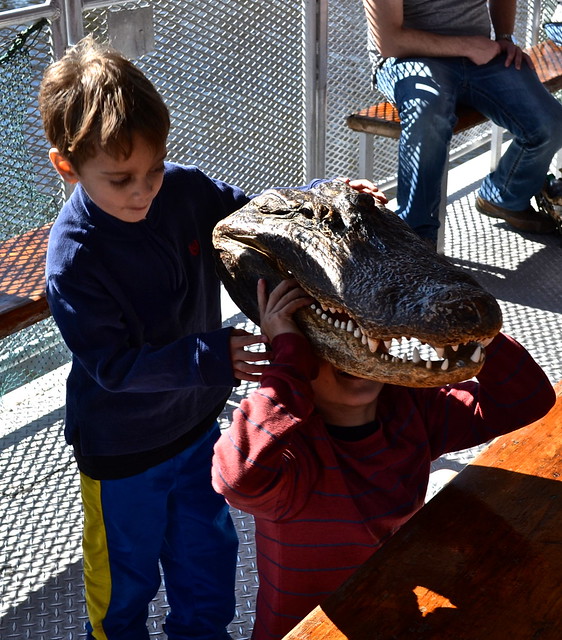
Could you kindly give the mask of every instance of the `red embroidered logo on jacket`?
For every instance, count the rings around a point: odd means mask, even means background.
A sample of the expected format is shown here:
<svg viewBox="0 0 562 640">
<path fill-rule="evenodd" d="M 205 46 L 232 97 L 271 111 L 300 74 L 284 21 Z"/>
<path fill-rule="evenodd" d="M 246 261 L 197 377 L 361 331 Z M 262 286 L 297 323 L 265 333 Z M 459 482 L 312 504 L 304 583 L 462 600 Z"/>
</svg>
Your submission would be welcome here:
<svg viewBox="0 0 562 640">
<path fill-rule="evenodd" d="M 191 255 L 195 256 L 199 255 L 200 251 L 200 246 L 198 240 L 193 240 L 188 246 Z"/>
</svg>

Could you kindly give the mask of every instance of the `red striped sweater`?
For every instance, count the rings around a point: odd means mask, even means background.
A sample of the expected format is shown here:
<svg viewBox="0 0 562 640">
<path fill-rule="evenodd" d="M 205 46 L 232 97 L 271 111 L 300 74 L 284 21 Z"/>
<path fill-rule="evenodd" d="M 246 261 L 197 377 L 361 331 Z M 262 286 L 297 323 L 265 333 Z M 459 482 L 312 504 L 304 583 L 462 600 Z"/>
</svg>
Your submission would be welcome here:
<svg viewBox="0 0 562 640">
<path fill-rule="evenodd" d="M 555 393 L 545 374 L 521 345 L 501 333 L 487 349 L 487 358 L 477 382 L 472 381 L 441 388 L 417 389 L 385 385 L 378 399 L 377 418 L 380 425 L 374 433 L 355 443 L 330 438 L 323 421 L 315 409 L 309 380 L 316 362 L 304 337 L 284 333 L 273 340 L 273 362 L 262 375 L 260 386 L 235 411 L 232 424 L 216 444 L 213 465 L 213 486 L 234 506 L 255 516 L 259 582 L 254 640 L 280 638 L 336 588 L 422 506 L 428 482 L 431 461 L 448 452 L 471 447 L 521 427 L 543 416 L 555 402 Z"/>
</svg>

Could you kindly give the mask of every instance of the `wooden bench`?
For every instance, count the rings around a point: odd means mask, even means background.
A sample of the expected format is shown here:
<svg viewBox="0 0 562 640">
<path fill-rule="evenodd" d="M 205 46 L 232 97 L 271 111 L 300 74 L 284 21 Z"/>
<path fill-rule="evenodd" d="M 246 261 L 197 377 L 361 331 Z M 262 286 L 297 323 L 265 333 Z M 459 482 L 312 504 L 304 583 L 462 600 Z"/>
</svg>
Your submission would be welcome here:
<svg viewBox="0 0 562 640">
<path fill-rule="evenodd" d="M 401 132 L 401 125 L 398 113 L 394 105 L 388 102 L 382 102 L 368 107 L 348 116 L 346 120 L 348 127 L 362 134 L 360 140 L 359 175 L 373 179 L 374 135 L 390 138 L 399 139 Z M 526 50 L 534 64 L 540 80 L 551 93 L 562 88 L 562 46 L 556 44 L 551 40 L 547 40 Z M 487 121 L 486 117 L 474 109 L 460 104 L 456 112 L 458 120 L 453 133 L 458 133 L 472 128 Z M 442 194 L 439 211 L 440 226 L 438 240 L 438 249 L 442 253 L 444 242 L 443 234 L 446 209 L 447 179 L 448 167 L 446 165 L 441 186 Z M 492 142 L 492 169 L 496 166 L 500 154 L 501 140 L 501 128 L 494 126 Z"/>
<path fill-rule="evenodd" d="M 416 514 L 337 591 L 285 636 L 285 640 L 386 640 L 390 638 L 481 640 L 530 639 L 559 640 L 562 613 L 562 385 L 556 385 L 557 402 L 547 416 L 529 426 L 499 438 L 458 475 Z"/>
<path fill-rule="evenodd" d="M 0 339 L 10 335 L 50 315 L 45 293 L 44 271 L 48 237 L 51 223 L 7 240 L 0 244 Z"/>
</svg>

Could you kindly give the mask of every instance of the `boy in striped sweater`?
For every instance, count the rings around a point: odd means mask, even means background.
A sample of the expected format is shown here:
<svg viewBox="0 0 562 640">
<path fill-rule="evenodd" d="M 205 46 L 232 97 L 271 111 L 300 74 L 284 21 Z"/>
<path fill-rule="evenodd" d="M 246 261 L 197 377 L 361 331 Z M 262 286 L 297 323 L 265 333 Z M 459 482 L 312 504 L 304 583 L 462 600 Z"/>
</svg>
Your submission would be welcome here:
<svg viewBox="0 0 562 640">
<path fill-rule="evenodd" d="M 253 640 L 279 639 L 343 582 L 423 505 L 432 461 L 447 452 L 472 447 L 537 420 L 550 410 L 556 396 L 545 374 L 521 344 L 500 332 L 487 347 L 487 358 L 477 380 L 436 388 L 407 388 L 354 377 L 317 358 L 291 316 L 299 308 L 312 302 L 293 280 L 285 280 L 268 295 L 264 280 L 259 280 L 258 293 L 262 332 L 271 342 L 271 362 L 262 375 L 259 387 L 235 411 L 230 428 L 216 442 L 213 463 L 213 486 L 233 506 L 254 515 L 260 584 Z"/>
</svg>

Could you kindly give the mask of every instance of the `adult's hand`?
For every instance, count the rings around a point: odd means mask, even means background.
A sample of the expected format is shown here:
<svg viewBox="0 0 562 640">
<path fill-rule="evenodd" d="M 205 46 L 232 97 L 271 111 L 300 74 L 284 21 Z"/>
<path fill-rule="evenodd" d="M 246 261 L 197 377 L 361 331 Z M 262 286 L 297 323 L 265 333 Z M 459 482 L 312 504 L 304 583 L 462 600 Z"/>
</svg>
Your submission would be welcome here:
<svg viewBox="0 0 562 640">
<path fill-rule="evenodd" d="M 467 38 L 468 48 L 465 55 L 473 62 L 478 65 L 482 65 L 487 63 L 501 53 L 501 47 L 500 43 L 492 40 L 483 36 L 471 36 Z"/>
<path fill-rule="evenodd" d="M 508 67 L 512 64 L 518 69 L 520 69 L 523 63 L 534 69 L 533 63 L 529 55 L 524 52 L 521 48 L 514 43 L 508 40 L 501 40 L 501 39 L 496 42 L 499 44 L 501 51 L 506 54 L 505 66 Z"/>
<path fill-rule="evenodd" d="M 358 179 L 352 179 L 345 177 L 337 178 L 346 183 L 352 188 L 360 193 L 364 193 L 373 196 L 379 205 L 383 205 L 387 204 L 388 200 L 384 193 L 378 189 L 376 185 L 369 180 L 364 178 Z"/>
</svg>

